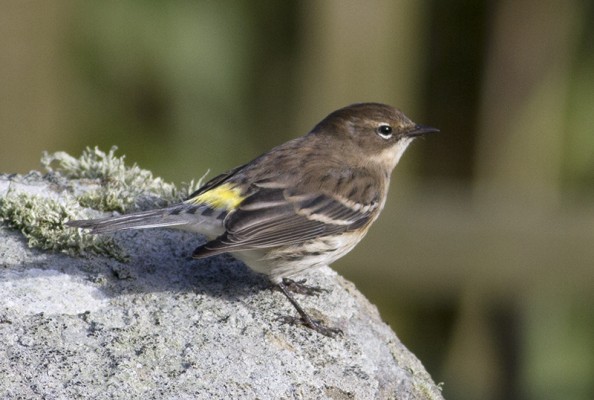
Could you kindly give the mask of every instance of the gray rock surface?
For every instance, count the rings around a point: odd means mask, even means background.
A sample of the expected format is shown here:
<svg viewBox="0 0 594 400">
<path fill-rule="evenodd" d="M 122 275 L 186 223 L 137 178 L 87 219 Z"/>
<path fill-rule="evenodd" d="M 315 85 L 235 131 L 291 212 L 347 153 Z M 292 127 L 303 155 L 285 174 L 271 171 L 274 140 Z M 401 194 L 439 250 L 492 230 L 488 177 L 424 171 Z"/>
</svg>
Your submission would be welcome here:
<svg viewBox="0 0 594 400">
<path fill-rule="evenodd" d="M 314 316 L 342 329 L 345 335 L 329 338 L 302 327 L 285 324 L 278 318 L 296 313 L 281 293 L 271 289 L 266 279 L 249 271 L 244 265 L 227 256 L 197 261 L 190 258 L 192 250 L 203 240 L 195 235 L 165 229 L 117 233 L 113 238 L 131 258 L 126 263 L 104 256 L 74 257 L 59 253 L 29 248 L 22 234 L 10 228 L 5 220 L 0 230 L 0 399 L 33 398 L 56 399 L 82 398 L 203 399 L 442 399 L 441 393 L 417 359 L 403 346 L 372 305 L 347 281 L 327 267 L 306 274 L 307 283 L 329 290 L 317 296 L 297 296 L 301 304 Z M 61 198 L 63 194 L 40 176 L 25 180 L 0 176 L 0 199 L 11 191 Z"/>
</svg>

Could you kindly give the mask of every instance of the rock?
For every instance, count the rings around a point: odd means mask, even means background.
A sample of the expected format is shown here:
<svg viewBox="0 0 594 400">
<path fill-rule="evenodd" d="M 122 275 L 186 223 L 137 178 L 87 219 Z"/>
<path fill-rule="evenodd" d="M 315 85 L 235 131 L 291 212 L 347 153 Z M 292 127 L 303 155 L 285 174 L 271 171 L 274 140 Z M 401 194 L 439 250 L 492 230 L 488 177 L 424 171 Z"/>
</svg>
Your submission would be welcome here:
<svg viewBox="0 0 594 400">
<path fill-rule="evenodd" d="M 226 255 L 198 261 L 190 258 L 192 251 L 203 240 L 194 234 L 162 229 L 123 232 L 113 235 L 113 241 L 127 256 L 127 261 L 83 251 L 77 257 L 71 242 L 64 247 L 54 246 L 52 251 L 29 248 L 24 235 L 10 227 L 25 228 L 10 221 L 10 214 L 0 212 L 4 219 L 0 233 L 0 398 L 32 398 L 255 399 L 442 399 L 441 393 L 417 358 L 407 350 L 380 317 L 378 312 L 352 284 L 327 267 L 306 273 L 307 284 L 328 290 L 316 296 L 296 295 L 302 306 L 314 316 L 344 331 L 342 336 L 329 338 L 306 328 L 283 323 L 282 316 L 297 315 L 289 302 L 262 277 L 253 273 L 241 263 Z M 56 179 L 33 174 L 28 176 L 0 176 L 0 209 L 6 206 L 6 198 L 21 194 L 71 204 L 74 198 Z"/>
</svg>

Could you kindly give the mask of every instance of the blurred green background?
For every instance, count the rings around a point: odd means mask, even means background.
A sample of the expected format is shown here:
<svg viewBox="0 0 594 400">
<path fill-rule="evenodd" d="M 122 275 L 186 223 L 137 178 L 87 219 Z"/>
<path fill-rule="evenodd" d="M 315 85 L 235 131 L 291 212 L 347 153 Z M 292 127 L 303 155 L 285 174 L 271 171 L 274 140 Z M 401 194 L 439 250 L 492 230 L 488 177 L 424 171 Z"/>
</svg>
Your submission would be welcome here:
<svg viewBox="0 0 594 400">
<path fill-rule="evenodd" d="M 4 0 L 0 4 L 0 172 L 22 172 L 39 168 L 40 152 L 64 150 L 78 156 L 84 147 L 97 145 L 106 150 L 115 144 L 128 159 L 176 184 L 200 177 L 210 168 L 210 177 L 305 132 L 333 109 L 355 102 L 379 100 L 399 107 L 416 122 L 441 128 L 442 133 L 414 143 L 395 172 L 387 209 L 362 244 L 333 267 L 350 279 L 379 307 L 382 315 L 438 382 L 443 382 L 446 399 L 594 399 L 594 0 L 465 0 L 145 1 Z"/>
</svg>

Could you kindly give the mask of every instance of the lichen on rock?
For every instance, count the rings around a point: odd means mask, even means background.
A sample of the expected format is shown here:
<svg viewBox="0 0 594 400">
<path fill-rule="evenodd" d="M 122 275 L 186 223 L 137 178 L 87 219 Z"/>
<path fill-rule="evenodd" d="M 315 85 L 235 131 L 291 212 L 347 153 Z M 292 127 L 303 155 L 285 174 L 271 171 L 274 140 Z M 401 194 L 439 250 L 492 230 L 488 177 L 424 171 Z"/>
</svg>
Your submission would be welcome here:
<svg viewBox="0 0 594 400">
<path fill-rule="evenodd" d="M 113 146 L 107 153 L 96 148 L 86 148 L 80 157 L 76 158 L 64 152 L 44 153 L 40 162 L 48 173 L 41 178 L 53 187 L 54 193 L 43 190 L 33 193 L 19 191 L 19 182 L 27 181 L 27 176 L 13 175 L 0 176 L 6 183 L 7 188 L 0 200 L 0 218 L 4 224 L 10 228 L 19 230 L 26 238 L 30 247 L 76 255 L 96 254 L 109 256 L 121 261 L 127 258 L 126 254 L 111 238 L 86 234 L 77 229 L 64 226 L 68 220 L 98 217 L 100 212 L 107 213 L 113 212 L 122 213 L 129 211 L 161 207 L 181 200 L 198 187 L 199 183 L 192 182 L 182 185 L 180 189 L 136 165 L 126 165 L 124 156 L 116 156 L 117 147 Z"/>
</svg>

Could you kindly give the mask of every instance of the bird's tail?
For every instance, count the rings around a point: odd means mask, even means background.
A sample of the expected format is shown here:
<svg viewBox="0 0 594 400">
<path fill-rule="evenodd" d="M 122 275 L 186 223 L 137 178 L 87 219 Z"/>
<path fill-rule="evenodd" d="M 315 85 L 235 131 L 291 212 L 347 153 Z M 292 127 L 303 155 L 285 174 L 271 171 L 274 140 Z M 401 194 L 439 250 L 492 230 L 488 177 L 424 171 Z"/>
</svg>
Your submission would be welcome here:
<svg viewBox="0 0 594 400">
<path fill-rule="evenodd" d="M 159 227 L 175 227 L 182 228 L 186 225 L 192 225 L 200 222 L 197 218 L 201 214 L 195 212 L 198 210 L 190 210 L 187 205 L 181 204 L 176 206 L 160 209 L 138 212 L 120 216 L 97 219 L 67 221 L 66 225 L 78 228 L 89 229 L 92 234 L 103 233 L 108 233 L 122 230 L 156 228 Z"/>
</svg>

